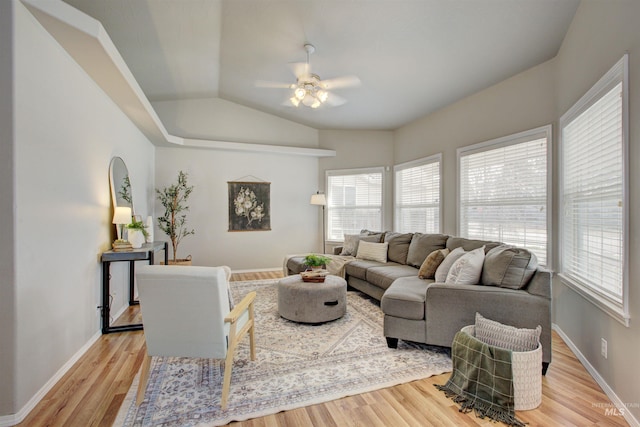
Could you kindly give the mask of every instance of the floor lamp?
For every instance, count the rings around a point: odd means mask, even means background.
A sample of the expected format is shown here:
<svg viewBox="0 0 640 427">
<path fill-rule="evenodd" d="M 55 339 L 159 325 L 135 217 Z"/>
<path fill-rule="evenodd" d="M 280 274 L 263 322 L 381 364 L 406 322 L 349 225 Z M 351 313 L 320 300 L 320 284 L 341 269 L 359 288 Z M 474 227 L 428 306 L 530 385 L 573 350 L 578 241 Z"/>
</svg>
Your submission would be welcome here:
<svg viewBox="0 0 640 427">
<path fill-rule="evenodd" d="M 325 242 L 326 238 L 325 233 L 325 214 L 326 198 L 324 194 L 318 192 L 312 195 L 310 201 L 311 205 L 315 205 L 322 206 L 322 232 L 323 254 L 327 253 L 326 252 L 325 247 Z"/>
</svg>

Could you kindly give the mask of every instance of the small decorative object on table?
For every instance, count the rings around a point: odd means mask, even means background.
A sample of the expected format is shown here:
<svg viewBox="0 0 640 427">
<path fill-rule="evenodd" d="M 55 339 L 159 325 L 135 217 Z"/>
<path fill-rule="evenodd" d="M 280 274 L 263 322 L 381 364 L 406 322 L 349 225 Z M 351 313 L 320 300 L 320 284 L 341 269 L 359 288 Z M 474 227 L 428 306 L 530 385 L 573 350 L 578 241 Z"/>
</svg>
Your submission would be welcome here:
<svg viewBox="0 0 640 427">
<path fill-rule="evenodd" d="M 148 235 L 146 228 L 147 226 L 140 220 L 134 218 L 131 223 L 126 225 L 128 233 L 128 239 L 132 247 L 137 249 L 142 247 L 142 244 L 144 244 Z"/>
<path fill-rule="evenodd" d="M 115 240 L 112 244 L 112 248 L 114 252 L 119 252 L 130 251 L 133 249 L 131 244 L 129 241 L 121 239 L 117 239 L 119 240 Z"/>
<path fill-rule="evenodd" d="M 325 256 L 313 254 L 310 254 L 305 257 L 304 263 L 311 269 L 301 273 L 302 280 L 305 282 L 324 282 L 325 278 L 329 273 L 327 270 L 323 269 L 331 260 L 330 258 Z"/>
</svg>

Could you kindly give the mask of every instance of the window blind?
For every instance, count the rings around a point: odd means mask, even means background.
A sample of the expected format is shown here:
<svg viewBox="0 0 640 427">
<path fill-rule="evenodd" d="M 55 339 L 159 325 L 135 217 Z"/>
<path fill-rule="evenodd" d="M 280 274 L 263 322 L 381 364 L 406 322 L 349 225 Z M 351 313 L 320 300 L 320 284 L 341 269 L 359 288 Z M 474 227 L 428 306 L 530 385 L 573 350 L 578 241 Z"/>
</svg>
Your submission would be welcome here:
<svg viewBox="0 0 640 427">
<path fill-rule="evenodd" d="M 406 166 L 397 166 L 395 172 L 395 230 L 404 233 L 412 232 L 431 233 L 440 233 L 440 155 L 417 162 L 413 162 Z"/>
<path fill-rule="evenodd" d="M 358 234 L 362 229 L 377 230 L 382 230 L 382 170 L 374 171 L 346 173 L 328 171 L 327 180 L 327 236 L 329 240 L 343 240 L 345 234 Z"/>
<path fill-rule="evenodd" d="M 522 134 L 512 140 L 508 137 L 501 140 L 500 144 L 480 144 L 480 148 L 472 148 L 459 153 L 460 179 L 459 214 L 460 234 L 467 238 L 498 241 L 527 248 L 536 254 L 539 263 L 543 265 L 547 264 L 547 220 L 548 214 L 547 199 L 547 136 L 540 137 L 540 132 L 523 141 Z"/>
<path fill-rule="evenodd" d="M 562 262 L 563 274 L 618 303 L 623 302 L 624 226 L 624 160 L 622 83 L 618 82 L 613 88 L 609 90 L 587 108 L 561 127 L 562 146 Z"/>
</svg>

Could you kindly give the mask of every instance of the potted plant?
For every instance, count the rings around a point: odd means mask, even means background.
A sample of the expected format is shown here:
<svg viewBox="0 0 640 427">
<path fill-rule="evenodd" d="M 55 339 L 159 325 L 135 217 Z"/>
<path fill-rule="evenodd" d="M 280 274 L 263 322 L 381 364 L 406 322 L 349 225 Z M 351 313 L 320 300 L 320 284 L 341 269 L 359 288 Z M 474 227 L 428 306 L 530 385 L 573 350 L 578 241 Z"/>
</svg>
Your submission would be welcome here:
<svg viewBox="0 0 640 427">
<path fill-rule="evenodd" d="M 147 226 L 141 221 L 139 221 L 134 218 L 131 223 L 126 225 L 128 232 L 128 240 L 131 244 L 133 248 L 140 248 L 145 241 L 148 236 L 148 232 L 146 229 Z"/>
<path fill-rule="evenodd" d="M 182 260 L 177 259 L 177 252 L 179 244 L 184 237 L 196 233 L 193 229 L 188 229 L 186 225 L 186 214 L 190 207 L 186 203 L 194 187 L 187 184 L 187 174 L 182 171 L 179 171 L 177 183 L 171 185 L 162 189 L 156 189 L 156 193 L 159 200 L 165 209 L 164 215 L 158 218 L 158 226 L 164 233 L 168 235 L 171 241 L 173 252 L 173 264 L 190 264 L 190 256 Z"/>
<path fill-rule="evenodd" d="M 305 264 L 313 269 L 317 269 L 322 267 L 329 263 L 331 260 L 330 258 L 325 256 L 313 254 L 310 254 L 305 257 L 304 262 Z"/>
</svg>

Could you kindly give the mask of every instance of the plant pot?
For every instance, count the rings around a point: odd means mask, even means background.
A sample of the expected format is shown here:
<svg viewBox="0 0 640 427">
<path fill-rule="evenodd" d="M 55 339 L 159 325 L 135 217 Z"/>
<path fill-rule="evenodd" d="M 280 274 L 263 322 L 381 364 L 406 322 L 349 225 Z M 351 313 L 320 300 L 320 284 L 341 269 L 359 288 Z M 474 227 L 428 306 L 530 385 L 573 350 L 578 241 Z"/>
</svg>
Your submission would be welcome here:
<svg viewBox="0 0 640 427">
<path fill-rule="evenodd" d="M 168 264 L 169 266 L 173 265 L 190 266 L 192 265 L 192 258 L 189 254 L 186 258 L 182 259 L 176 259 L 176 261 L 171 260 L 168 260 Z"/>
<path fill-rule="evenodd" d="M 135 229 L 129 229 L 128 232 L 128 240 L 131 244 L 134 249 L 137 249 L 142 247 L 142 246 L 145 242 L 145 237 L 141 230 Z"/>
</svg>

